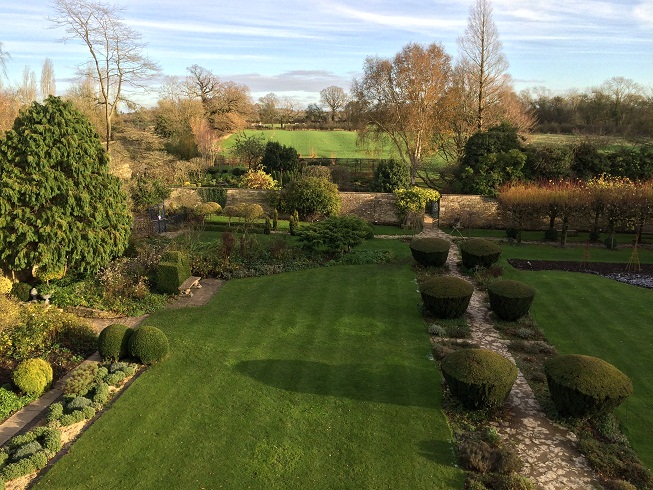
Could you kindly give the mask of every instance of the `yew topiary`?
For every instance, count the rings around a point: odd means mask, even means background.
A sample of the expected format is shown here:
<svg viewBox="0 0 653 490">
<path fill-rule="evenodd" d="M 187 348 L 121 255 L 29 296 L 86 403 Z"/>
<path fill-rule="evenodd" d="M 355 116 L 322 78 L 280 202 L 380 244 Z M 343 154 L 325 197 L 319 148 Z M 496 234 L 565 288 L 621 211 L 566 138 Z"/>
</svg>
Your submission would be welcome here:
<svg viewBox="0 0 653 490">
<path fill-rule="evenodd" d="M 447 240 L 434 237 L 429 237 L 425 238 L 414 238 L 410 243 L 410 247 L 413 258 L 422 265 L 440 267 L 444 266 L 446 263 L 451 243 Z"/>
<path fill-rule="evenodd" d="M 129 355 L 129 351 L 128 347 L 130 338 L 134 331 L 130 328 L 121 324 L 111 324 L 101 331 L 98 337 L 98 351 L 102 359 L 106 361 L 116 361 L 125 358 Z"/>
<path fill-rule="evenodd" d="M 52 368 L 48 362 L 39 358 L 25 360 L 19 364 L 14 371 L 12 376 L 14 384 L 24 393 L 33 396 L 38 396 L 42 394 L 45 389 L 53 380 L 53 373 Z"/>
<path fill-rule="evenodd" d="M 462 316 L 465 312 L 468 306 L 474 290 L 473 285 L 462 279 L 451 276 L 438 276 L 427 279 L 420 286 L 420 291 L 425 308 L 431 313 L 439 318 L 456 318 Z"/>
<path fill-rule="evenodd" d="M 129 340 L 129 351 L 131 356 L 137 358 L 144 364 L 153 364 L 162 360 L 169 354 L 169 343 L 166 334 L 158 328 L 153 326 L 144 326 L 137 329 L 132 335 Z"/>
<path fill-rule="evenodd" d="M 517 377 L 518 371 L 516 366 L 509 360 L 492 350 L 476 349 L 462 349 L 446 356 L 441 365 L 442 372 L 452 394 L 468 409 L 494 408 L 503 405 Z"/>
<path fill-rule="evenodd" d="M 633 388 L 631 380 L 623 373 L 614 366 L 603 360 L 595 357 L 583 355 L 559 355 L 548 360 L 544 366 L 548 385 L 553 401 L 561 415 L 565 416 L 584 417 L 607 413 L 613 410 L 632 394 Z"/>
<path fill-rule="evenodd" d="M 464 266 L 470 270 L 478 266 L 486 268 L 497 262 L 501 253 L 501 248 L 496 244 L 490 241 L 480 238 L 472 238 L 462 242 L 460 248 L 462 261 Z"/>
<path fill-rule="evenodd" d="M 514 321 L 522 317 L 527 314 L 535 296 L 535 289 L 529 285 L 519 281 L 511 280 L 499 280 L 492 283 L 487 287 L 491 309 L 503 320 L 510 321 Z"/>
</svg>

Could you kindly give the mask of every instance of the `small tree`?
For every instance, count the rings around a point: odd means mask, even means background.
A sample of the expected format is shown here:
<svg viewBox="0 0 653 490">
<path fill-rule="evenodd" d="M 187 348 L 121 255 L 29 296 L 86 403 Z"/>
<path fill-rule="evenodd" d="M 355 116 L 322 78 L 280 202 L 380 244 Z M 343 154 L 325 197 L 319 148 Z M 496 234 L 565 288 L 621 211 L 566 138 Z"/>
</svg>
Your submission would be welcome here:
<svg viewBox="0 0 653 490">
<path fill-rule="evenodd" d="M 250 170 L 242 176 L 238 185 L 240 188 L 251 189 L 278 189 L 278 182 L 262 170 Z"/>
<path fill-rule="evenodd" d="M 261 164 L 266 147 L 264 134 L 259 136 L 255 135 L 248 136 L 244 131 L 236 135 L 235 139 L 235 143 L 231 150 L 233 155 L 237 158 L 250 169 L 257 170 Z"/>
<path fill-rule="evenodd" d="M 410 185 L 410 172 L 407 166 L 396 160 L 392 159 L 385 161 L 380 161 L 375 169 L 372 185 L 372 191 L 377 192 L 393 192 L 398 189 L 405 188 Z"/>
<path fill-rule="evenodd" d="M 279 172 L 281 176 L 280 182 L 283 186 L 283 173 L 287 171 L 291 173 L 300 170 L 299 155 L 295 148 L 286 146 L 274 141 L 269 141 L 266 145 L 261 164 L 268 173 Z"/>
<path fill-rule="evenodd" d="M 0 142 L 0 241 L 3 245 L 0 251 L 0 258 L 10 271 L 60 271 L 72 268 L 84 272 L 95 272 L 126 249 L 131 230 L 132 218 L 120 181 L 109 173 L 109 160 L 93 127 L 72 105 L 56 97 L 49 97 L 44 104 L 34 103 L 16 119 L 14 126 Z"/>
<path fill-rule="evenodd" d="M 400 217 L 405 225 L 412 219 L 421 219 L 423 217 L 427 203 L 431 201 L 438 201 L 440 198 L 440 193 L 432 189 L 427 189 L 421 188 L 415 187 L 406 188 L 395 190 L 396 205 L 398 209 Z"/>
<path fill-rule="evenodd" d="M 328 216 L 333 215 L 338 213 L 340 209 L 340 198 L 337 186 L 327 180 L 313 177 L 301 177 L 292 182 L 279 193 L 279 208 L 286 213 L 291 213 L 296 210 L 303 219 L 311 217 Z"/>
</svg>

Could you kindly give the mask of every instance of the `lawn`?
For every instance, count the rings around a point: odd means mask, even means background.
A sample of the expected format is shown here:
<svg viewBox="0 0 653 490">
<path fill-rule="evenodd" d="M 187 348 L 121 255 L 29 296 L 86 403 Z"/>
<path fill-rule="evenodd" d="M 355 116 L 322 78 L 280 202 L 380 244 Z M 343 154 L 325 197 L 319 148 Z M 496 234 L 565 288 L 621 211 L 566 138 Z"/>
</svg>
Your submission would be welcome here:
<svg viewBox="0 0 653 490">
<path fill-rule="evenodd" d="M 169 310 L 150 316 L 146 323 L 159 326 L 170 337 L 172 354 L 166 362 L 148 369 L 44 477 L 35 488 L 134 488 L 231 488 L 343 488 L 450 489 L 463 487 L 463 473 L 454 467 L 450 432 L 440 407 L 440 378 L 435 364 L 427 359 L 429 347 L 425 326 L 417 308 L 419 298 L 409 266 L 398 264 L 361 266 L 341 266 L 227 282 L 208 306 L 184 310 Z"/>
<path fill-rule="evenodd" d="M 653 441 L 650 437 L 650 428 L 653 424 L 653 366 L 649 360 L 653 349 L 653 309 L 653 290 L 632 286 L 590 274 L 548 271 L 536 272 L 519 271 L 506 264 L 505 257 L 541 258 L 541 249 L 530 246 L 514 247 L 505 246 L 502 260 L 506 277 L 523 281 L 536 288 L 537 294 L 530 313 L 550 342 L 563 354 L 582 354 L 595 356 L 610 362 L 629 376 L 634 384 L 634 393 L 616 412 L 633 447 L 645 465 L 653 469 Z M 628 255 L 624 253 L 604 251 L 616 262 L 626 262 Z"/>
</svg>

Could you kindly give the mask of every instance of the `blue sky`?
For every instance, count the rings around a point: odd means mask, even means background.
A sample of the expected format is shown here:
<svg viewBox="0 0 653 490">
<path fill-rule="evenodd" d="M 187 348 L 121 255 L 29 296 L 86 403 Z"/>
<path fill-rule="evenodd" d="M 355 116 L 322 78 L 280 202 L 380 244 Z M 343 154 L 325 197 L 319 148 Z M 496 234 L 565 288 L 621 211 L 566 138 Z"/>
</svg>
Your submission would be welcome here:
<svg viewBox="0 0 653 490">
<path fill-rule="evenodd" d="M 454 58 L 457 54 L 457 38 L 464 32 L 471 0 L 360 0 L 355 2 L 340 0 L 197 0 L 186 2 L 175 0 L 117 0 L 117 4 L 125 6 L 124 19 L 147 43 L 146 53 L 159 64 L 164 75 L 185 75 L 187 66 L 197 64 L 211 70 L 221 78 L 249 85 L 254 99 L 269 92 L 295 97 L 300 104 L 318 102 L 320 89 L 336 84 L 347 89 L 352 78 L 359 75 L 366 56 L 391 57 L 409 42 L 440 42 Z M 541 85 L 557 92 L 573 88 L 584 90 L 615 76 L 624 76 L 648 87 L 653 86 L 653 0 L 493 0 L 494 16 L 517 90 Z M 11 56 L 7 66 L 11 83 L 21 80 L 24 65 L 30 65 L 38 78 L 45 57 L 52 59 L 57 80 L 57 92 L 63 93 L 77 66 L 88 60 L 88 51 L 78 42 L 59 43 L 64 31 L 52 28 L 46 17 L 53 14 L 50 0 L 3 0 L 0 4 L 0 41 Z"/>
</svg>

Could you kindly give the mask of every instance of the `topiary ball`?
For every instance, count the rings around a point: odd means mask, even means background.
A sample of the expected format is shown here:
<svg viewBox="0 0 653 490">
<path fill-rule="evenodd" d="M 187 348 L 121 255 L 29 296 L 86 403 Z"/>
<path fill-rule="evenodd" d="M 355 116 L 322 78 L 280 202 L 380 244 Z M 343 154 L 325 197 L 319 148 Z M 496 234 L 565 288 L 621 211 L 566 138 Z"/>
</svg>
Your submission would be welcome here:
<svg viewBox="0 0 653 490">
<path fill-rule="evenodd" d="M 106 361 L 116 361 L 125 358 L 129 355 L 129 340 L 133 333 L 133 329 L 121 324 L 111 324 L 101 331 L 98 337 L 98 351 L 102 359 Z"/>
<path fill-rule="evenodd" d="M 468 409 L 475 409 L 492 408 L 500 406 L 504 403 L 517 377 L 518 369 L 512 362 L 494 351 L 483 349 L 475 348 L 471 349 L 462 349 L 445 356 L 440 368 L 452 394 Z"/>
<path fill-rule="evenodd" d="M 425 238 L 414 238 L 409 244 L 413 258 L 419 263 L 426 266 L 430 266 L 441 267 L 445 265 L 451 244 L 448 240 L 434 237 L 429 237 Z"/>
<path fill-rule="evenodd" d="M 135 330 L 129 341 L 129 351 L 131 356 L 139 359 L 144 364 L 152 364 L 160 361 L 168 355 L 169 351 L 169 344 L 166 334 L 156 327 L 150 326 L 144 326 Z"/>
<path fill-rule="evenodd" d="M 14 384 L 23 392 L 31 396 L 40 396 L 48 385 L 53 381 L 53 373 L 52 368 L 48 362 L 42 359 L 35 358 L 27 360 L 20 363 L 14 371 L 12 376 Z"/>
<path fill-rule="evenodd" d="M 559 355 L 548 360 L 544 366 L 548 385 L 553 401 L 561 415 L 566 416 L 584 417 L 607 413 L 613 410 L 632 394 L 633 388 L 631 380 L 623 373 L 615 367 L 605 361 L 595 357 L 583 355 Z"/>
<path fill-rule="evenodd" d="M 460 247 L 462 261 L 464 266 L 469 269 L 474 269 L 477 265 L 486 268 L 497 262 L 501 253 L 501 248 L 496 244 L 490 241 L 480 238 L 472 238 L 464 241 Z"/>
<path fill-rule="evenodd" d="M 473 285 L 462 279 L 451 276 L 438 276 L 427 279 L 420 286 L 420 291 L 425 308 L 434 315 L 439 318 L 456 318 L 462 316 L 465 312 L 468 306 L 474 290 Z"/>
<path fill-rule="evenodd" d="M 491 309 L 503 320 L 510 321 L 514 321 L 522 317 L 527 314 L 535 296 L 535 289 L 529 285 L 519 281 L 511 280 L 498 280 L 490 284 L 487 288 Z"/>
</svg>

